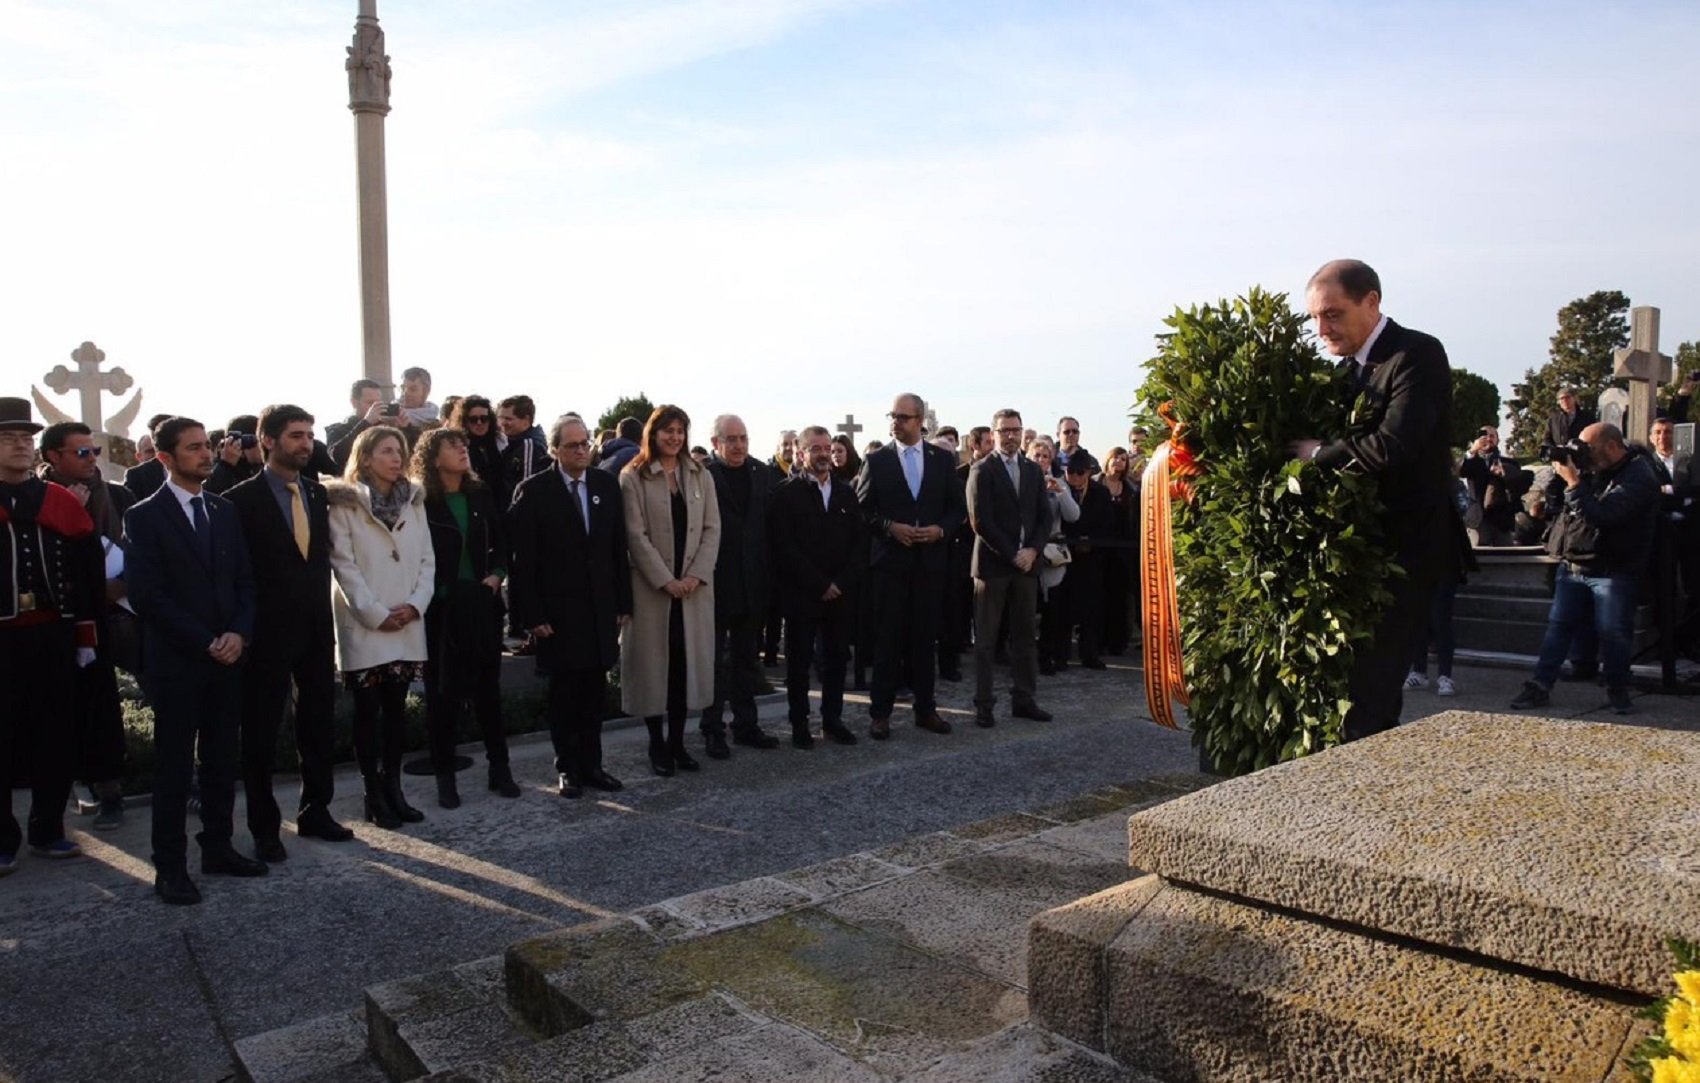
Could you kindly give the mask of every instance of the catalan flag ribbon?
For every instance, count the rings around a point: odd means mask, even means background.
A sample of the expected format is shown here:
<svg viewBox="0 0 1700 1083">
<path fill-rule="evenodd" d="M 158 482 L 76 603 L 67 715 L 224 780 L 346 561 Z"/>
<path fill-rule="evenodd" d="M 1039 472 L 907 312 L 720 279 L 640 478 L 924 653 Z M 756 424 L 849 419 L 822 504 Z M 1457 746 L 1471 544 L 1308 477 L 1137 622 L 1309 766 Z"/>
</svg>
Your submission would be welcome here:
<svg viewBox="0 0 1700 1083">
<path fill-rule="evenodd" d="M 1141 579 L 1143 625 L 1143 651 L 1146 698 L 1153 720 L 1166 728 L 1177 729 L 1172 705 L 1188 706 L 1189 698 L 1185 682 L 1172 530 L 1172 504 L 1175 499 L 1190 501 L 1194 494 L 1191 479 L 1203 473 L 1202 465 L 1184 441 L 1186 426 L 1173 418 L 1172 404 L 1165 403 L 1157 412 L 1171 426 L 1171 436 L 1152 455 L 1142 477 L 1142 509 Z"/>
</svg>

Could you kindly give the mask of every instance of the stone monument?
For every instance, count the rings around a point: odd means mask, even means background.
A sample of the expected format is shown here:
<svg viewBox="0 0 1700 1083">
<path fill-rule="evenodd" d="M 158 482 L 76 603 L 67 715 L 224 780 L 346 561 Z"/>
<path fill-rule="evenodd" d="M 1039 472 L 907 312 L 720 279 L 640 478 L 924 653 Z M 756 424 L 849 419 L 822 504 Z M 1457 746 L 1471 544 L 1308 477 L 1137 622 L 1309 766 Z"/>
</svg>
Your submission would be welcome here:
<svg viewBox="0 0 1700 1083">
<path fill-rule="evenodd" d="M 86 340 L 69 355 L 77 367 L 73 371 L 60 363 L 44 376 L 44 383 L 56 394 L 63 395 L 75 391 L 80 397 L 80 418 L 76 418 L 55 406 L 40 390 L 32 385 L 32 396 L 45 421 L 50 424 L 79 420 L 93 431 L 106 454 L 101 466 L 103 476 L 110 480 L 121 479 L 123 470 L 112 461 L 113 438 L 125 439 L 141 407 L 143 394 L 139 388 L 128 402 L 109 417 L 105 415 L 101 401 L 102 394 L 121 395 L 133 386 L 134 380 L 121 366 L 102 371 L 105 352 Z"/>
<path fill-rule="evenodd" d="M 847 413 L 843 422 L 836 426 L 837 431 L 845 436 L 854 444 L 858 433 L 863 432 L 864 426 L 856 422 L 853 413 Z"/>
<path fill-rule="evenodd" d="M 355 114 L 356 134 L 360 277 L 364 376 L 383 385 L 386 396 L 393 393 L 387 250 L 387 192 L 385 166 L 384 121 L 390 110 L 391 59 L 385 52 L 385 40 L 375 10 L 376 0 L 361 0 L 352 45 L 348 47 L 345 65 L 349 82 L 349 108 Z"/>
<path fill-rule="evenodd" d="M 1602 391 L 1597 401 L 1597 415 L 1600 421 L 1617 427 L 1627 434 L 1629 430 L 1628 423 L 1630 395 L 1626 389 L 1615 387 L 1609 387 Z"/>
<path fill-rule="evenodd" d="M 1660 309 L 1649 306 L 1637 306 L 1631 309 L 1631 338 L 1629 347 L 1615 350 L 1613 376 L 1629 379 L 1629 407 L 1626 425 L 1623 429 L 1626 439 L 1645 445 L 1649 438 L 1651 426 L 1655 416 L 1658 385 L 1671 381 L 1673 375 L 1672 358 L 1658 352 L 1658 342 Z"/>
<path fill-rule="evenodd" d="M 1700 860 L 1692 779 L 1700 774 L 1700 734 L 1596 723 L 1450 711 L 1370 738 L 1232 780 L 1137 814 L 1129 821 L 1129 861 L 1149 875 L 1039 916 L 1030 929 L 1029 987 L 1033 1016 L 1041 1025 L 1165 1083 L 1278 1079 L 1418 1083 L 1463 1080 L 1617 1082 L 1624 1054 L 1645 1032 L 1636 1008 L 1673 989 L 1664 937 L 1700 935 Z"/>
</svg>

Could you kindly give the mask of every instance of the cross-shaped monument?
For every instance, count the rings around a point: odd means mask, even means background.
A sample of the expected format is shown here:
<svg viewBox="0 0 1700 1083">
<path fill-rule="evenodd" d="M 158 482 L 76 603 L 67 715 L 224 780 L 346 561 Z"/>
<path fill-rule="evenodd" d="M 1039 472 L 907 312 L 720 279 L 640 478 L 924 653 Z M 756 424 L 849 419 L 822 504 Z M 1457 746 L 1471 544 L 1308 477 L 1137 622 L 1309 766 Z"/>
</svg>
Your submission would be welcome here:
<svg viewBox="0 0 1700 1083">
<path fill-rule="evenodd" d="M 1637 306 L 1631 309 L 1631 339 L 1629 347 L 1616 350 L 1613 376 L 1629 379 L 1629 407 L 1624 435 L 1627 440 L 1646 443 L 1655 414 L 1658 386 L 1673 379 L 1672 358 L 1658 352 L 1658 341 L 1660 309 L 1649 306 Z"/>
<path fill-rule="evenodd" d="M 837 431 L 845 436 L 854 444 L 857 434 L 864 430 L 864 426 L 856 422 L 852 413 L 847 413 L 843 423 L 836 426 Z"/>
<path fill-rule="evenodd" d="M 75 389 L 80 393 L 82 422 L 97 432 L 124 435 L 140 404 L 140 391 L 125 407 L 109 419 L 105 417 L 101 402 L 102 393 L 121 395 L 133 385 L 134 379 L 120 366 L 102 373 L 101 366 L 107 355 L 91 342 L 85 341 L 69 355 L 77 366 L 75 372 L 60 364 L 45 375 L 44 382 L 55 394 L 66 394 Z"/>
</svg>

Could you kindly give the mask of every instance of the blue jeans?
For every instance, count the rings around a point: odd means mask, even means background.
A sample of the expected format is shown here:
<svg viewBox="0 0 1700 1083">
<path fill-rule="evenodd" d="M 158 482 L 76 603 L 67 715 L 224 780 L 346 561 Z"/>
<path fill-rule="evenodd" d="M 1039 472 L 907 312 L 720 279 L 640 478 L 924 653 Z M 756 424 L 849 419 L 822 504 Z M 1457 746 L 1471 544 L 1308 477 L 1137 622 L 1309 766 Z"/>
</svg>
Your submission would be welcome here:
<svg viewBox="0 0 1700 1083">
<path fill-rule="evenodd" d="M 1629 685 L 1631 644 L 1639 583 L 1636 575 L 1598 576 L 1575 575 L 1565 564 L 1556 569 L 1554 598 L 1533 680 L 1550 690 L 1575 639 L 1593 633 L 1601 646 L 1602 662 L 1607 685 L 1611 688 L 1625 688 Z"/>
</svg>

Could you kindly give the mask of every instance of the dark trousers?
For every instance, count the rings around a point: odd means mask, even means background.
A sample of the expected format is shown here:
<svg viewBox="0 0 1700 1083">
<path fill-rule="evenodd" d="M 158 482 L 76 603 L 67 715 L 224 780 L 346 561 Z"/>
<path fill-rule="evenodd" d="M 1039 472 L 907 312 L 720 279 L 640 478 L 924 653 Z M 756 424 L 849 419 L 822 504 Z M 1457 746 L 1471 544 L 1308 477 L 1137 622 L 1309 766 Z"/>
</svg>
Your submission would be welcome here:
<svg viewBox="0 0 1700 1083">
<path fill-rule="evenodd" d="M 1455 650 L 1453 615 L 1458 583 L 1454 581 L 1433 591 L 1426 634 L 1418 640 L 1411 667 L 1413 672 L 1426 675 L 1429 643 L 1433 643 L 1438 676 L 1448 677 L 1452 674 Z"/>
<path fill-rule="evenodd" d="M 238 767 L 242 677 L 240 669 L 208 662 L 187 673 L 144 677 L 143 685 L 154 714 L 155 772 L 152 811 L 152 860 L 157 870 L 185 872 L 187 860 L 186 816 L 188 798 L 198 752 L 202 831 L 196 836 L 203 853 L 220 853 L 231 848 L 236 775 Z"/>
<path fill-rule="evenodd" d="M 250 833 L 257 839 L 278 839 L 282 817 L 272 786 L 276 750 L 292 683 L 295 687 L 294 734 L 300 760 L 301 790 L 298 811 L 327 811 L 334 794 L 332 776 L 334 760 L 334 656 L 331 642 L 298 644 L 291 650 L 252 657 L 242 680 L 241 769 Z"/>
<path fill-rule="evenodd" d="M 1431 577 L 1414 574 L 1388 584 L 1393 596 L 1371 640 L 1357 644 L 1347 692 L 1353 704 L 1343 721 L 1344 740 L 1352 741 L 1396 727 L 1403 706 L 1403 685 L 1417 643 L 1427 629 L 1433 592 L 1437 589 Z"/>
<path fill-rule="evenodd" d="M 1099 658 L 1103 618 L 1104 584 L 1102 554 L 1089 551 L 1075 553 L 1062 581 L 1051 592 L 1048 600 L 1045 627 L 1048 656 L 1061 663 L 1068 660 L 1072 635 L 1077 625 L 1079 629 L 1079 657 L 1082 662 Z"/>
<path fill-rule="evenodd" d="M 0 627 L 0 689 L 7 702 L 0 712 L 0 795 L 6 800 L 6 813 L 0 820 L 0 854 L 15 854 L 26 838 L 10 808 L 14 781 L 27 775 L 32 792 L 27 824 L 28 844 L 41 847 L 64 838 L 64 812 L 71 788 L 74 755 L 73 726 L 65 714 L 75 692 L 75 630 L 69 622 L 59 621 L 28 628 Z"/>
<path fill-rule="evenodd" d="M 976 610 L 975 675 L 975 706 L 989 709 L 995 704 L 994 675 L 996 643 L 1007 610 L 1009 633 L 1009 648 L 1013 672 L 1012 703 L 1031 704 L 1035 701 L 1037 677 L 1037 647 L 1035 634 L 1038 594 L 1038 578 L 1036 573 L 974 580 Z"/>
<path fill-rule="evenodd" d="M 761 674 L 760 638 L 766 613 L 756 613 L 717 619 L 715 630 L 715 652 L 716 664 L 713 701 L 702 713 L 700 728 L 703 733 L 725 733 L 724 715 L 729 706 L 734 731 L 746 731 L 757 727 L 756 687 Z M 791 651 L 789 634 L 787 630 L 787 655 Z"/>
<path fill-rule="evenodd" d="M 947 579 L 939 632 L 938 655 L 941 668 L 955 668 L 961 653 L 967 649 L 973 635 L 973 622 L 975 587 L 973 578 L 965 574 L 959 575 L 953 571 Z"/>
<path fill-rule="evenodd" d="M 546 710 L 555 757 L 555 770 L 577 783 L 602 766 L 601 732 L 606 683 L 606 671 L 600 668 L 562 668 L 550 674 Z"/>
<path fill-rule="evenodd" d="M 935 689 L 935 656 L 938 622 L 944 594 L 944 573 L 919 570 L 892 571 L 874 568 L 868 582 L 876 594 L 878 610 L 875 633 L 877 640 L 871 695 L 870 718 L 890 718 L 897 686 L 906 679 L 913 693 L 913 708 L 918 715 L 936 710 Z"/>
<path fill-rule="evenodd" d="M 105 650 L 101 650 L 93 663 L 76 671 L 74 680 L 76 725 L 75 778 L 111 791 L 111 796 L 117 796 L 125 768 L 127 753 L 116 673 L 112 660 Z"/>
<path fill-rule="evenodd" d="M 1126 548 L 1105 548 L 1099 555 L 1103 563 L 1102 614 L 1101 626 L 1103 647 L 1108 653 L 1119 655 L 1126 651 L 1132 639 L 1132 632 L 1136 625 L 1129 619 L 1134 609 L 1128 602 L 1137 582 L 1134 566 L 1134 554 Z"/>
<path fill-rule="evenodd" d="M 354 704 L 353 737 L 357 761 L 362 775 L 367 779 L 374 779 L 380 770 L 389 775 L 399 776 L 406 737 L 406 698 L 410 682 L 398 679 L 385 679 L 375 684 L 356 687 L 352 691 Z"/>
<path fill-rule="evenodd" d="M 469 700 L 490 766 L 502 766 L 510 761 L 503 723 L 500 678 L 500 654 L 474 661 L 476 670 L 466 675 L 469 695 L 462 696 L 457 682 L 449 682 L 442 670 L 444 662 L 437 658 L 428 659 L 425 668 L 427 738 L 431 762 L 436 773 L 452 773 L 462 718 Z"/>
<path fill-rule="evenodd" d="M 851 618 L 843 597 L 836 601 L 822 603 L 815 613 L 787 613 L 785 621 L 785 645 L 789 718 L 794 731 L 806 728 L 810 715 L 809 692 L 810 669 L 815 659 L 818 642 L 822 698 L 821 713 L 823 724 L 834 727 L 842 724 L 847 627 Z"/>
</svg>

